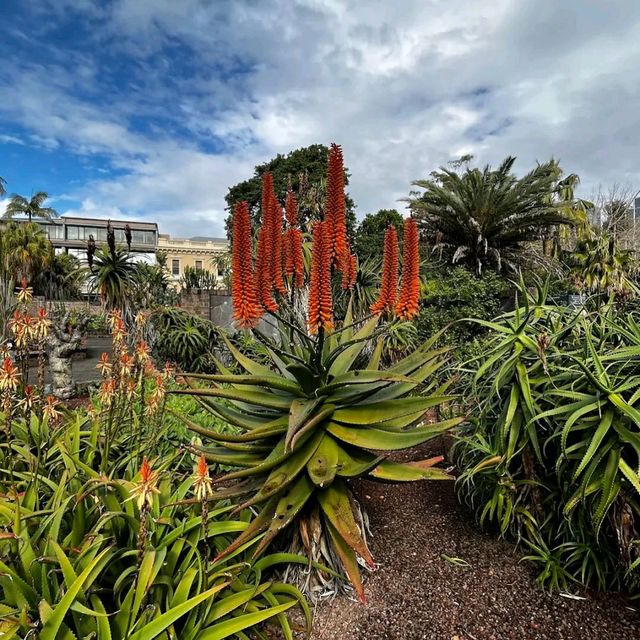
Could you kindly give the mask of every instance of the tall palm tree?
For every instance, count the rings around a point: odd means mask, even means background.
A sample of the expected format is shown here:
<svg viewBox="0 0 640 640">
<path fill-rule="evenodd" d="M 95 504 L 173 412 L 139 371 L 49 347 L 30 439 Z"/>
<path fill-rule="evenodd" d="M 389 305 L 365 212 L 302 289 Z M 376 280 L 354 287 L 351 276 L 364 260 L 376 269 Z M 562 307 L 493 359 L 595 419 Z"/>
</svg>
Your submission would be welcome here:
<svg viewBox="0 0 640 640">
<path fill-rule="evenodd" d="M 21 195 L 13 194 L 6 208 L 4 219 L 10 219 L 17 215 L 27 215 L 29 222 L 32 222 L 32 218 L 37 218 L 49 220 L 58 215 L 54 208 L 42 206 L 48 197 L 47 192 L 41 191 L 33 195 L 30 200 Z"/>
<path fill-rule="evenodd" d="M 112 252 L 106 247 L 100 247 L 96 253 L 91 271 L 91 287 L 93 291 L 97 292 L 106 308 L 110 310 L 117 309 L 122 310 L 123 316 L 127 316 L 130 310 L 131 294 L 135 284 L 136 266 L 128 252 L 118 247 Z"/>
<path fill-rule="evenodd" d="M 464 263 L 480 275 L 489 267 L 499 271 L 516 271 L 525 263 L 541 259 L 532 246 L 533 241 L 541 239 L 545 231 L 563 225 L 575 225 L 575 218 L 568 208 L 571 203 L 561 196 L 567 192 L 558 191 L 558 182 L 563 174 L 555 160 L 540 164 L 522 178 L 518 178 L 511 172 L 516 158 L 508 157 L 494 170 L 488 165 L 481 169 L 468 167 L 469 157 L 452 168 L 443 167 L 432 173 L 430 179 L 414 181 L 413 185 L 425 190 L 424 193 L 413 192 L 408 200 L 413 214 L 418 220 L 424 234 L 436 250 L 453 264 Z"/>
<path fill-rule="evenodd" d="M 5 189 L 6 181 L 6 180 L 0 176 L 0 196 L 4 195 L 6 192 L 6 187 Z"/>
</svg>

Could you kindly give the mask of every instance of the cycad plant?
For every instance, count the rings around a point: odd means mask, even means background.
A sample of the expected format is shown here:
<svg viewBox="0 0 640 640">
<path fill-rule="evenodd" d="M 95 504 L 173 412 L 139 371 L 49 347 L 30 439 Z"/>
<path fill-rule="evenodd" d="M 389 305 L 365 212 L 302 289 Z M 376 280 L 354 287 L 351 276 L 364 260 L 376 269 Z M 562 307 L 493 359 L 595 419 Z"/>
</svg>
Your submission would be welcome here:
<svg viewBox="0 0 640 640">
<path fill-rule="evenodd" d="M 130 295 L 135 279 L 135 266 L 130 255 L 126 250 L 119 247 L 112 251 L 108 248 L 103 246 L 98 251 L 91 268 L 91 289 L 98 293 L 107 310 L 119 309 L 125 318 L 131 315 Z"/>
<path fill-rule="evenodd" d="M 540 164 L 520 179 L 511 172 L 516 158 L 508 156 L 496 170 L 487 165 L 483 168 L 467 168 L 462 172 L 444 167 L 432 173 L 430 179 L 414 181 L 414 186 L 424 189 L 424 193 L 413 193 L 409 201 L 413 213 L 423 226 L 435 250 L 453 264 L 465 264 L 479 276 L 488 269 L 514 273 L 523 265 L 538 262 L 540 257 L 535 251 L 532 243 L 556 231 L 558 226 L 579 224 L 581 218 L 579 214 L 588 203 L 564 198 L 569 196 L 566 184 L 559 183 L 562 173 L 555 160 Z"/>
<path fill-rule="evenodd" d="M 604 302 L 613 293 L 620 294 L 631 291 L 630 277 L 633 270 L 633 252 L 616 247 L 614 236 L 606 232 L 592 230 L 588 236 L 578 241 L 574 250 L 566 255 L 566 262 L 570 268 L 571 274 L 579 289 L 589 294 L 594 294 L 601 297 Z"/>
<path fill-rule="evenodd" d="M 250 508 L 258 512 L 250 525 L 219 557 L 232 553 L 257 535 L 263 536 L 253 552 L 255 558 L 278 539 L 284 549 L 304 550 L 308 557 L 345 570 L 360 599 L 365 598 L 357 559 L 372 567 L 373 559 L 366 543 L 362 514 L 350 490 L 351 480 L 364 475 L 384 481 L 450 478 L 443 470 L 434 467 L 440 457 L 404 464 L 387 459 L 390 452 L 417 446 L 447 431 L 461 419 L 435 421 L 437 408 L 450 400 L 445 387 L 436 388 L 431 375 L 443 365 L 446 349 L 435 349 L 429 341 L 387 369 L 381 367 L 387 319 L 395 315 L 406 320 L 417 315 L 419 303 L 419 263 L 417 226 L 412 219 L 405 220 L 404 267 L 399 295 L 398 291 L 397 241 L 391 233 L 385 243 L 383 285 L 370 316 L 354 317 L 351 303 L 342 321 L 334 317 L 332 279 L 340 277 L 342 294 L 348 299 L 355 278 L 355 262 L 346 236 L 342 155 L 339 146 L 332 145 L 328 161 L 327 200 L 323 219 L 314 222 L 309 285 L 305 284 L 302 236 L 296 225 L 295 205 L 289 193 L 286 228 L 283 233 L 282 212 L 274 196 L 271 175 L 263 176 L 262 226 L 259 232 L 255 269 L 253 265 L 249 211 L 245 202 L 236 204 L 233 233 L 233 303 L 237 325 L 253 332 L 268 354 L 267 364 L 258 363 L 239 352 L 223 333 L 222 337 L 242 372 L 234 375 L 220 363 L 217 375 L 185 375 L 190 387 L 176 392 L 195 395 L 204 407 L 241 430 L 238 435 L 221 434 L 184 419 L 190 429 L 214 445 L 201 449 L 206 459 L 234 468 L 215 481 L 218 491 L 237 496 L 237 512 Z M 300 299 L 307 300 L 306 319 L 295 313 Z"/>
</svg>

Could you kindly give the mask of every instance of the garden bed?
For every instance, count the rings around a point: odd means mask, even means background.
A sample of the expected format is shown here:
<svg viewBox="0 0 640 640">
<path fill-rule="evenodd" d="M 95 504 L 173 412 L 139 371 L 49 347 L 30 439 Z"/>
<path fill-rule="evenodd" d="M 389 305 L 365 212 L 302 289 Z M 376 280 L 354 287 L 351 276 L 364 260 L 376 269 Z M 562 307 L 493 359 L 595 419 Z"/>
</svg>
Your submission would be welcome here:
<svg viewBox="0 0 640 640">
<path fill-rule="evenodd" d="M 362 481 L 357 486 L 357 494 L 367 508 L 373 533 L 368 543 L 380 568 L 366 579 L 367 605 L 342 597 L 318 606 L 311 640 L 414 640 L 421 639 L 454 640 L 542 640 L 640 638 L 640 606 L 617 595 L 582 594 L 585 600 L 575 600 L 556 593 L 549 595 L 538 587 L 532 567 L 519 561 L 521 554 L 509 544 L 481 531 L 455 496 L 452 482 L 423 482 L 398 485 L 385 485 Z M 442 556 L 464 560 L 470 566 L 456 566 Z"/>
</svg>

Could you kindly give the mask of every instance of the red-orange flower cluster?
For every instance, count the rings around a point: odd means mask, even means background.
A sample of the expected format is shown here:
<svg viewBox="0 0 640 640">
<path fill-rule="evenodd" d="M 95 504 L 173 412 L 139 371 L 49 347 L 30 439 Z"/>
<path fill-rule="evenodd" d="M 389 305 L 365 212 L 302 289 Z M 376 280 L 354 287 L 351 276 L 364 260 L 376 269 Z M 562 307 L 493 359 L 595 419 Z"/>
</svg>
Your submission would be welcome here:
<svg viewBox="0 0 640 640">
<path fill-rule="evenodd" d="M 383 267 L 381 285 L 378 299 L 371 307 L 371 313 L 392 312 L 396 304 L 398 281 L 398 270 L 399 254 L 397 234 L 395 227 L 391 224 L 385 232 L 383 257 Z"/>
<path fill-rule="evenodd" d="M 234 314 L 234 318 L 241 328 L 254 327 L 262 314 L 256 290 L 256 285 L 252 265 L 252 242 L 250 217 L 248 205 L 244 200 L 236 205 L 233 221 L 232 274 L 232 295 Z"/>
<path fill-rule="evenodd" d="M 308 329 L 311 334 L 316 334 L 320 329 L 331 330 L 333 326 L 333 315 L 331 285 L 331 265 L 332 261 L 330 228 L 327 221 L 315 223 L 313 231 L 313 246 L 308 311 Z"/>
<path fill-rule="evenodd" d="M 344 167 L 342 150 L 340 146 L 334 143 L 330 147 L 328 158 L 326 207 L 325 219 L 328 223 L 330 232 L 330 245 L 332 264 L 343 274 L 349 271 L 351 262 L 346 225 L 346 211 L 344 186 Z"/>
<path fill-rule="evenodd" d="M 284 271 L 286 276 L 291 279 L 292 285 L 297 288 L 303 287 L 304 281 L 304 265 L 302 243 L 302 234 L 298 227 L 297 202 L 294 194 L 290 188 L 287 193 L 285 204 L 285 213 L 288 227 L 284 235 Z"/>
<path fill-rule="evenodd" d="M 401 319 L 408 320 L 412 318 L 418 314 L 419 310 L 420 285 L 419 278 L 419 243 L 417 223 L 413 218 L 407 218 L 404 223 L 403 271 L 400 292 L 396 308 L 396 313 Z"/>
<path fill-rule="evenodd" d="M 279 308 L 273 296 L 274 289 L 282 294 L 286 292 L 282 276 L 282 211 L 275 194 L 272 174 L 268 171 L 262 174 L 262 203 L 261 208 L 262 222 L 258 237 L 256 275 L 257 289 L 262 306 L 268 311 L 275 312 Z"/>
<path fill-rule="evenodd" d="M 272 248 L 270 268 L 271 268 L 271 275 L 274 289 L 282 295 L 286 294 L 286 288 L 284 283 L 282 265 L 283 267 L 283 210 L 274 193 L 272 193 L 271 204 L 272 209 L 271 218 L 272 223 L 271 234 L 271 239 Z"/>
<path fill-rule="evenodd" d="M 349 289 L 353 288 L 356 282 L 357 276 L 357 256 L 354 254 L 350 254 L 347 261 L 346 266 L 346 271 L 343 272 L 342 277 L 342 281 L 341 285 L 343 290 Z"/>
</svg>

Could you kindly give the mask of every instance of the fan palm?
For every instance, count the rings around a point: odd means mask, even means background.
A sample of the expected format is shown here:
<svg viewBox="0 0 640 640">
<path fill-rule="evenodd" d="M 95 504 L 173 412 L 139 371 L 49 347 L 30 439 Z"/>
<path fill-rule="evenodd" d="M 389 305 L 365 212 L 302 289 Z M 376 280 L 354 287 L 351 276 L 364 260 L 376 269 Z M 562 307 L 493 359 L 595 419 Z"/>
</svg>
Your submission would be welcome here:
<svg viewBox="0 0 640 640">
<path fill-rule="evenodd" d="M 573 212 L 573 201 L 566 201 L 566 189 L 558 189 L 563 172 L 555 160 L 540 164 L 522 178 L 518 178 L 511 172 L 516 158 L 508 156 L 495 171 L 488 165 L 481 169 L 468 167 L 462 172 L 443 167 L 432 173 L 430 179 L 414 181 L 413 185 L 425 189 L 424 193 L 412 192 L 409 202 L 414 216 L 418 219 L 433 245 L 453 263 L 465 263 L 479 275 L 489 267 L 500 271 L 516 271 L 521 265 L 538 257 L 530 243 L 540 239 L 545 231 L 564 225 L 574 226 L 577 220 Z M 576 184 L 572 176 L 571 184 Z"/>
<path fill-rule="evenodd" d="M 128 252 L 118 247 L 113 253 L 105 247 L 101 247 L 96 254 L 91 272 L 91 289 L 98 293 L 107 310 L 119 309 L 125 313 L 129 307 L 131 290 L 135 283 L 136 268 L 131 256 Z"/>
<path fill-rule="evenodd" d="M 16 194 L 12 196 L 6 208 L 4 218 L 10 219 L 17 215 L 26 215 L 31 223 L 33 218 L 37 218 L 49 220 L 53 217 L 57 216 L 57 212 L 52 208 L 42 206 L 49 196 L 46 192 L 42 191 L 35 193 L 29 200 L 23 196 Z"/>
</svg>

